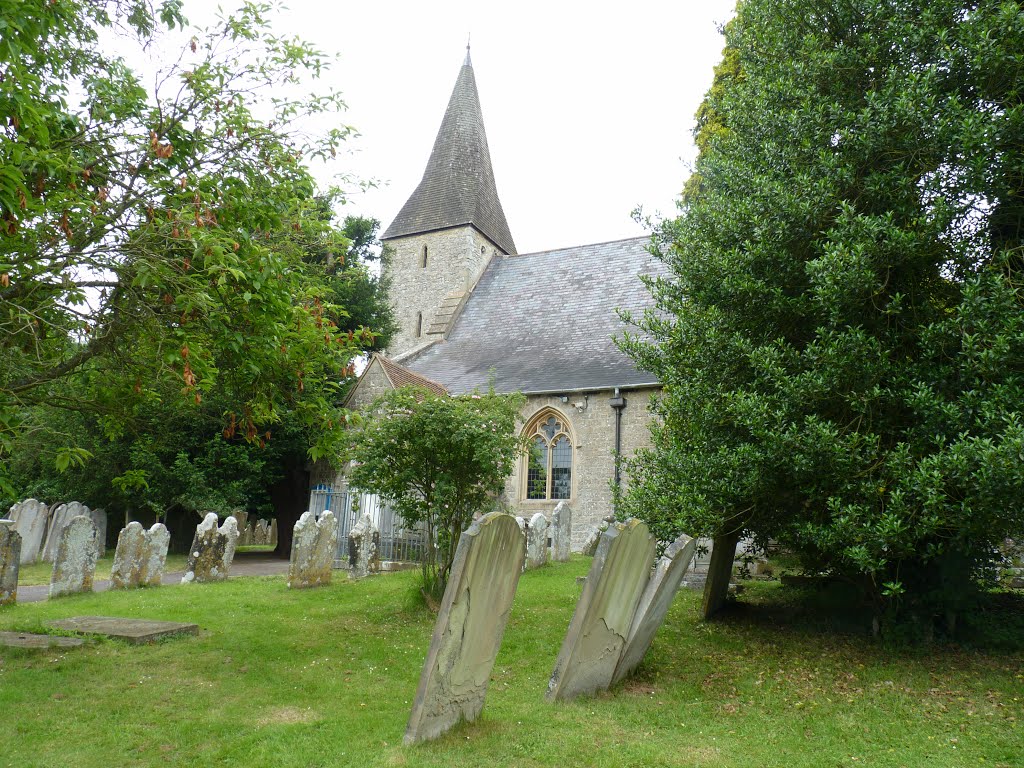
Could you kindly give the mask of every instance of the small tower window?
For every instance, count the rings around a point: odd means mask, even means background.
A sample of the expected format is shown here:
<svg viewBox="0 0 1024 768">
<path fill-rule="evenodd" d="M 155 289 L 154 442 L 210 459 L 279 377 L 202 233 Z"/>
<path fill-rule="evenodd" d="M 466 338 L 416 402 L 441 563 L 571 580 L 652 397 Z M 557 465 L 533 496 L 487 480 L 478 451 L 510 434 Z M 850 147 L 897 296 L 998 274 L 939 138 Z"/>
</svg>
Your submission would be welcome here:
<svg viewBox="0 0 1024 768">
<path fill-rule="evenodd" d="M 421 337 L 422 333 L 422 323 L 423 317 L 422 312 L 417 313 L 416 334 L 417 338 Z"/>
<path fill-rule="evenodd" d="M 428 247 L 425 243 L 422 248 L 421 261 L 421 268 L 425 269 L 427 267 L 428 257 Z"/>
</svg>

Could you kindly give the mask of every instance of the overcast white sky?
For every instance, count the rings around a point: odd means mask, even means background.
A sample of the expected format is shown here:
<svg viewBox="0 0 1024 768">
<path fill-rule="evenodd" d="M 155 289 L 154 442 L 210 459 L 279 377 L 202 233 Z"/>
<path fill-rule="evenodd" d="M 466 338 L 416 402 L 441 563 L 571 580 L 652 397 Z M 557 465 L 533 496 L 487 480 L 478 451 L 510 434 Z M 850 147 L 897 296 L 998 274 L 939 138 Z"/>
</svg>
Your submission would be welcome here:
<svg viewBox="0 0 1024 768">
<path fill-rule="evenodd" d="M 355 155 L 340 155 L 333 168 L 314 168 L 322 180 L 342 170 L 383 182 L 381 188 L 354 195 L 345 211 L 377 217 L 386 228 L 420 179 L 471 36 L 472 57 L 499 194 L 519 253 L 623 238 L 645 233 L 629 216 L 641 204 L 645 213 L 670 215 L 696 153 L 692 140 L 693 115 L 710 83 L 723 44 L 717 28 L 731 16 L 735 0 L 636 1 L 606 6 L 601 3 L 522 0 L 516 3 L 450 0 L 428 2 L 291 0 L 273 26 L 278 34 L 297 34 L 340 59 L 320 83 L 341 91 L 350 109 L 343 119 L 362 134 L 352 144 Z M 184 13 L 195 23 L 209 18 L 210 3 L 185 0 Z"/>
</svg>

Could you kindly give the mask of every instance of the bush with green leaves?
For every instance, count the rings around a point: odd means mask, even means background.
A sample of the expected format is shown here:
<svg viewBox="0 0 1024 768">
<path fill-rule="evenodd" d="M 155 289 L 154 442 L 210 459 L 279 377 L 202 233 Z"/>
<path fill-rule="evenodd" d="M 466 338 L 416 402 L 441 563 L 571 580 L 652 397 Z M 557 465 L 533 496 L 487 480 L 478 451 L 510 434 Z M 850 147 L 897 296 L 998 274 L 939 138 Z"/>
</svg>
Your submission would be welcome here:
<svg viewBox="0 0 1024 768">
<path fill-rule="evenodd" d="M 520 395 L 477 394 L 449 397 L 411 386 L 386 392 L 372 404 L 361 427 L 353 433 L 349 480 L 351 487 L 375 494 L 388 501 L 409 526 L 422 524 L 428 544 L 422 567 L 424 594 L 430 599 L 439 599 L 443 594 L 460 535 L 477 515 L 494 510 L 505 482 L 524 446 L 515 425 L 524 398 Z M 436 550 L 429 545 L 436 540 Z"/>
<path fill-rule="evenodd" d="M 676 220 L 664 223 L 657 239 L 672 276 L 652 285 L 659 311 L 641 319 L 652 339 L 629 338 L 625 345 L 639 365 L 658 374 L 666 387 L 658 405 L 653 448 L 633 461 L 628 507 L 651 522 L 661 538 L 739 528 L 759 541 L 776 540 L 799 555 L 808 567 L 843 574 L 861 585 L 880 618 L 897 614 L 917 620 L 927 635 L 934 619 L 965 607 L 992 554 L 1006 537 L 1024 533 L 1024 8 L 1016 1 L 744 0 L 726 31 L 726 57 L 700 114 L 697 131 L 701 152 Z"/>
</svg>

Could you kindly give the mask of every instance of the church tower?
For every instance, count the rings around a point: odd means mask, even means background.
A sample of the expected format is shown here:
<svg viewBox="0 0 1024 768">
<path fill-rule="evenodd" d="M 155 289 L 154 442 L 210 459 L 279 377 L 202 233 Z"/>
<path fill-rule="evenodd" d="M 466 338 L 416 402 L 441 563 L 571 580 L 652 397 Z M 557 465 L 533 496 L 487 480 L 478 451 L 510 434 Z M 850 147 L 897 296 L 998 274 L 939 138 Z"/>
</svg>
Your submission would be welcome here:
<svg viewBox="0 0 1024 768">
<path fill-rule="evenodd" d="M 390 297 L 399 329 L 387 352 L 395 358 L 436 340 L 445 339 L 467 299 L 492 258 L 517 252 L 497 193 L 474 74 L 467 45 L 467 55 L 456 82 L 421 181 L 381 239 L 392 251 L 386 269 L 391 282 Z"/>
</svg>

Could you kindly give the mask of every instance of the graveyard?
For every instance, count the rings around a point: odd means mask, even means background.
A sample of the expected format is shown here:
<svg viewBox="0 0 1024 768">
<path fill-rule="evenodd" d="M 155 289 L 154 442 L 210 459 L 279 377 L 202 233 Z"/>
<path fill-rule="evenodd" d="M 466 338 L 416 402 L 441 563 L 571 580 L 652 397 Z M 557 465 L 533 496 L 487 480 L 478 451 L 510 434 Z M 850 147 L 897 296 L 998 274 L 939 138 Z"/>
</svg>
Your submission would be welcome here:
<svg viewBox="0 0 1024 768">
<path fill-rule="evenodd" d="M 639 669 L 606 692 L 548 703 L 548 680 L 593 560 L 578 556 L 521 574 L 480 717 L 430 742 L 407 747 L 402 742 L 436 618 L 417 595 L 415 570 L 349 580 L 339 571 L 329 586 L 289 590 L 285 576 L 238 578 L 212 583 L 91 593 L 5 607 L 0 614 L 0 630 L 55 632 L 46 623 L 72 616 L 130 616 L 199 624 L 199 636 L 174 636 L 145 646 L 97 638 L 78 648 L 0 649 L 0 709 L 13 715 L 5 731 L 3 765 L 63 766 L 72 750 L 78 766 L 237 765 L 311 766 L 474 765 L 917 766 L 1019 766 L 1024 690 L 1024 657 L 1019 650 L 972 650 L 956 647 L 902 650 L 837 630 L 819 611 L 781 622 L 782 590 L 777 581 L 747 585 L 743 604 L 712 623 L 699 620 L 700 591 L 681 590 Z"/>
</svg>

